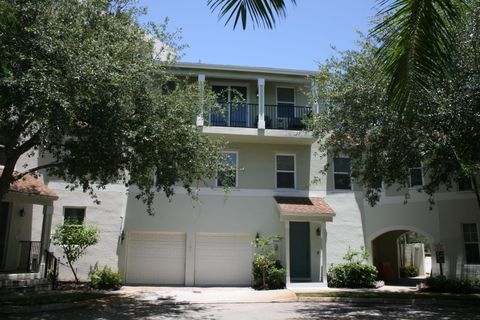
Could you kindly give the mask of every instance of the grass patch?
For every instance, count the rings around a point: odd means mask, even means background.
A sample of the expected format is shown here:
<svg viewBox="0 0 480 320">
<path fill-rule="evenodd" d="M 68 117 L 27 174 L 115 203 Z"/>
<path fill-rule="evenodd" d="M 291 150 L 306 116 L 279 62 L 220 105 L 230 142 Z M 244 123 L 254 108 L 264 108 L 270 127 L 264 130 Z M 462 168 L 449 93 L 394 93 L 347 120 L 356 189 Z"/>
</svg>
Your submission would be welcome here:
<svg viewBox="0 0 480 320">
<path fill-rule="evenodd" d="M 392 299 L 424 299 L 447 300 L 463 300 L 476 301 L 476 302 L 480 301 L 480 294 L 449 294 L 430 292 L 400 292 L 370 291 L 366 292 L 358 291 L 324 291 L 326 292 L 308 293 L 297 293 L 297 297 L 324 297 L 357 298 L 369 298 Z"/>
<path fill-rule="evenodd" d="M 49 304 L 66 303 L 70 303 L 90 300 L 103 298 L 111 295 L 106 293 L 98 292 L 67 292 L 62 293 L 51 293 L 39 295 L 15 296 L 10 298 L 0 299 L 0 306 L 4 306 L 8 305 L 13 306 L 25 306 L 42 305 Z"/>
</svg>

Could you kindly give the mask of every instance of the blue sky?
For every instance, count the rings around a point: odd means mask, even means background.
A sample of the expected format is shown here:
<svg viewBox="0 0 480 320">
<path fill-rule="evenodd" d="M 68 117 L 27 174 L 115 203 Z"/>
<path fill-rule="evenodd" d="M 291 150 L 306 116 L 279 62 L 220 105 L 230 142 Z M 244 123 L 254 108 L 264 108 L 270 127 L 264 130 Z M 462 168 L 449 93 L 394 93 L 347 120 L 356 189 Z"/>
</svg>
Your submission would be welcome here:
<svg viewBox="0 0 480 320">
<path fill-rule="evenodd" d="M 207 0 L 139 0 L 139 5 L 147 7 L 149 13 L 142 20 L 147 21 L 162 22 L 166 16 L 170 18 L 169 29 L 182 28 L 183 43 L 189 45 L 180 61 L 253 66 L 309 70 L 316 70 L 318 64 L 333 54 L 332 45 L 341 50 L 355 48 L 355 41 L 358 37 L 356 29 L 366 33 L 369 27 L 369 20 L 376 13 L 375 0 L 297 0 L 297 6 L 288 8 L 286 18 L 280 20 L 275 29 L 271 30 L 259 29 L 254 30 L 250 28 L 244 31 L 240 28 L 233 30 L 231 25 L 224 27 L 224 20 L 218 21 L 217 13 L 211 13 L 207 5 Z"/>
</svg>

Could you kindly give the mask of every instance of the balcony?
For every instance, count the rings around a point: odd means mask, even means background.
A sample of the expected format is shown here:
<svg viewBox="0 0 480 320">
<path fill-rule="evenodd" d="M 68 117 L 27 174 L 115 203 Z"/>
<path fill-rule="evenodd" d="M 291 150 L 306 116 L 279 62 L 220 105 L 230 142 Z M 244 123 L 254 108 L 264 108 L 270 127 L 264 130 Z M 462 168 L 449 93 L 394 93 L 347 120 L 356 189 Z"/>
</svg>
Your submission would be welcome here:
<svg viewBox="0 0 480 320">
<path fill-rule="evenodd" d="M 258 128 L 259 108 L 259 104 L 243 103 L 224 103 L 221 109 L 213 111 L 208 114 L 208 126 L 227 127 L 250 128 Z M 303 130 L 305 127 L 303 120 L 312 114 L 312 107 L 298 106 L 283 104 L 277 105 L 265 105 L 265 111 L 264 115 L 265 125 L 265 129 L 298 130 Z"/>
</svg>

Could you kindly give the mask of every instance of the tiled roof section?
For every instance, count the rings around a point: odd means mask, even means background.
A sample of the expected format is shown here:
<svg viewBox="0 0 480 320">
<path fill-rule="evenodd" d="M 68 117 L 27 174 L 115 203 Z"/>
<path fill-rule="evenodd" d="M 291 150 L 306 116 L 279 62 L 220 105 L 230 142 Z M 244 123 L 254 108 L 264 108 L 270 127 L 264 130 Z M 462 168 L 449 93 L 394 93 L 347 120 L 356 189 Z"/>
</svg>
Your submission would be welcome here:
<svg viewBox="0 0 480 320">
<path fill-rule="evenodd" d="M 333 209 L 327 204 L 323 198 L 317 197 L 285 197 L 275 196 L 274 198 L 282 211 L 288 213 L 296 213 L 306 215 L 335 215 Z"/>
<path fill-rule="evenodd" d="M 14 192 L 31 195 L 51 198 L 51 199 L 55 200 L 59 199 L 58 198 L 57 194 L 50 189 L 38 179 L 32 175 L 28 174 L 10 184 L 9 191 Z M 3 170 L 0 169 L 0 175 L 2 174 Z"/>
</svg>

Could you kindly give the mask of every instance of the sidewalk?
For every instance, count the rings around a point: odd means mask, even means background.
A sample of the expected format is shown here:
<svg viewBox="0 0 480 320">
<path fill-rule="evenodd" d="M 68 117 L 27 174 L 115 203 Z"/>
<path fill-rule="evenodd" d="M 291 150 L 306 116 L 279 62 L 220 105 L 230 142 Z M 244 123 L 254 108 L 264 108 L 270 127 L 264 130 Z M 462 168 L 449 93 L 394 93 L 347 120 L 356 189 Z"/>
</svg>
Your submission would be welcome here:
<svg viewBox="0 0 480 320">
<path fill-rule="evenodd" d="M 340 292 L 415 292 L 417 287 L 391 286 L 385 286 L 378 289 L 345 289 L 329 288 L 323 285 L 318 287 L 306 286 L 294 286 L 287 289 L 259 291 L 251 288 L 241 287 L 159 287 L 137 286 L 124 286 L 118 293 L 145 301 L 158 301 L 156 300 L 186 303 L 236 303 L 269 302 L 293 302 L 300 301 L 296 294 L 307 293 Z"/>
</svg>

